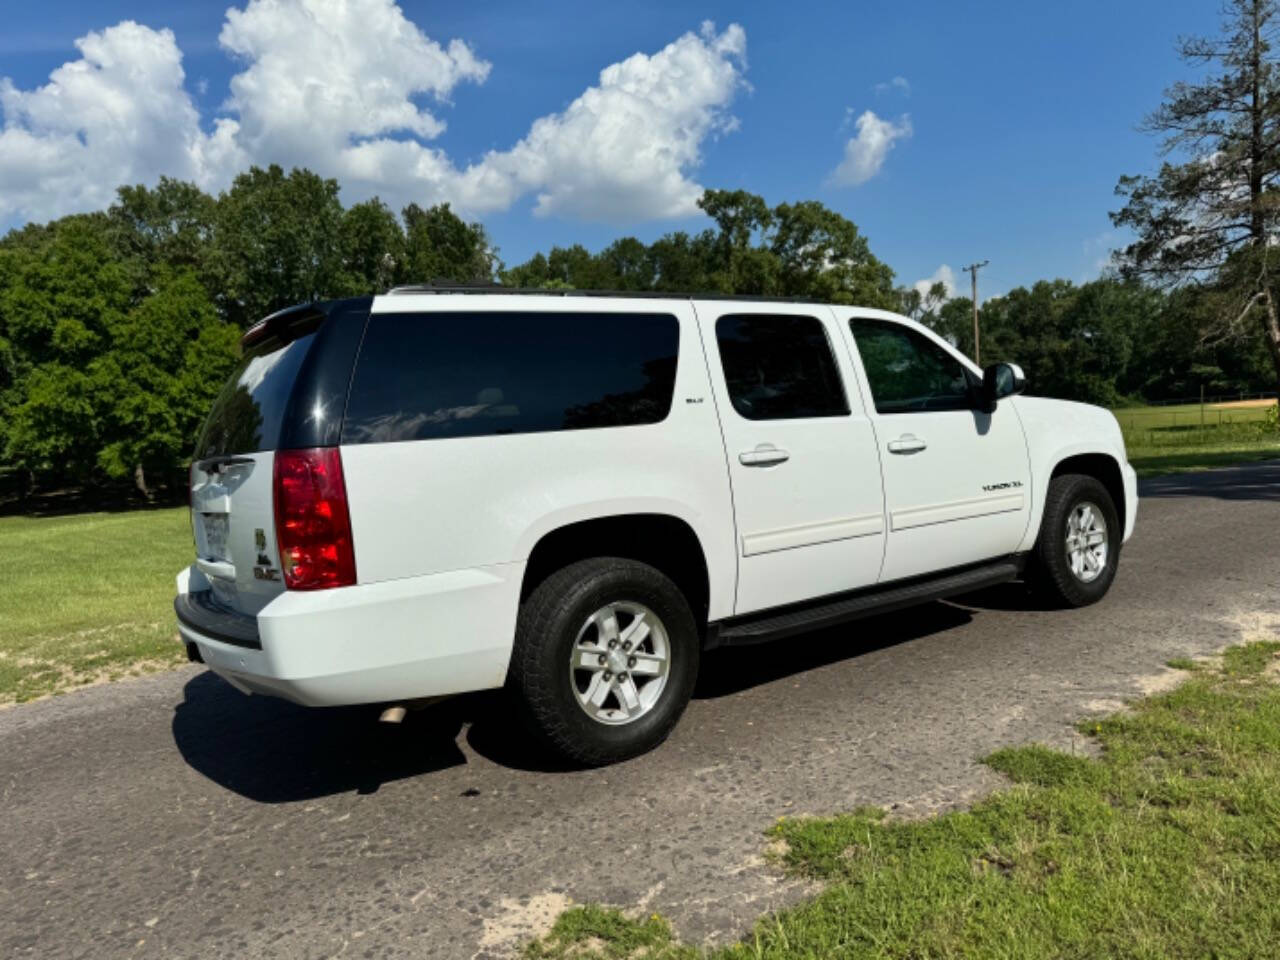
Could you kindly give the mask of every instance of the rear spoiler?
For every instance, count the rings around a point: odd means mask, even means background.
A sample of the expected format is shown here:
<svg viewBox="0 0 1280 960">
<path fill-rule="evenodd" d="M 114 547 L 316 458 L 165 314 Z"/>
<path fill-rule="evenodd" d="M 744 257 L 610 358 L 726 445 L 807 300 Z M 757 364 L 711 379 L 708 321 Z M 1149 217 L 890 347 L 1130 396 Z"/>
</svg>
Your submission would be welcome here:
<svg viewBox="0 0 1280 960">
<path fill-rule="evenodd" d="M 328 311 L 319 303 L 307 303 L 288 307 L 271 314 L 248 329 L 241 338 L 242 348 L 247 348 L 273 337 L 287 343 L 314 330 L 326 317 Z"/>
</svg>

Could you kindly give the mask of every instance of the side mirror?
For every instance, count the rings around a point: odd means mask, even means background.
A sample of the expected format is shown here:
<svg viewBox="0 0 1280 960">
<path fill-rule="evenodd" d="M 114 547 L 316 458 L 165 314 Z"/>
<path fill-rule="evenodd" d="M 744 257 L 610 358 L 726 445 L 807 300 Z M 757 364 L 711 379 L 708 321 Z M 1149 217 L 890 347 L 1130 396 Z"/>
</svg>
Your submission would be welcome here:
<svg viewBox="0 0 1280 960">
<path fill-rule="evenodd" d="M 987 413 L 994 412 L 1000 399 L 1022 392 L 1026 386 L 1026 377 L 1021 367 L 1011 363 L 996 363 L 984 368 L 981 392 L 981 411 Z"/>
</svg>

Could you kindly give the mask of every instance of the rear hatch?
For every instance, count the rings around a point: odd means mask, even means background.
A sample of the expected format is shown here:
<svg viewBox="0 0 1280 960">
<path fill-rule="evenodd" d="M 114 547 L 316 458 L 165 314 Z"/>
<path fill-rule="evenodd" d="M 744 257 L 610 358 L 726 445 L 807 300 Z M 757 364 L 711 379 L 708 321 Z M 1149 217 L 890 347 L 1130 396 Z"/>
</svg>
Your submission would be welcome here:
<svg viewBox="0 0 1280 960">
<path fill-rule="evenodd" d="M 192 523 L 197 557 L 196 566 L 207 577 L 216 606 L 252 617 L 285 588 L 276 538 L 273 492 L 273 467 L 277 451 L 337 446 L 352 367 L 369 308 L 370 297 L 288 309 L 271 316 L 245 334 L 243 357 L 215 401 L 198 439 L 190 474 Z"/>
</svg>

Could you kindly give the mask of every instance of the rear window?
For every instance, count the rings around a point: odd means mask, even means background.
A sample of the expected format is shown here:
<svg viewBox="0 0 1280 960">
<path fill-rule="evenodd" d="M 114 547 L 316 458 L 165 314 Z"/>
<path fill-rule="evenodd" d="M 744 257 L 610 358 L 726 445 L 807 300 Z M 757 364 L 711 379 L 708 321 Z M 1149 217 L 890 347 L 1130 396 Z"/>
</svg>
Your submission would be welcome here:
<svg viewBox="0 0 1280 960">
<path fill-rule="evenodd" d="M 663 421 L 672 406 L 680 326 L 670 314 L 464 312 L 460 313 L 375 314 L 370 317 L 349 395 L 341 442 L 370 443 L 642 425 Z"/>
<path fill-rule="evenodd" d="M 195 455 L 196 459 L 227 454 L 244 454 L 277 449 L 288 406 L 299 369 L 317 335 L 313 332 L 286 343 L 276 338 L 269 339 L 247 350 L 238 366 L 216 399 L 198 440 Z"/>
</svg>

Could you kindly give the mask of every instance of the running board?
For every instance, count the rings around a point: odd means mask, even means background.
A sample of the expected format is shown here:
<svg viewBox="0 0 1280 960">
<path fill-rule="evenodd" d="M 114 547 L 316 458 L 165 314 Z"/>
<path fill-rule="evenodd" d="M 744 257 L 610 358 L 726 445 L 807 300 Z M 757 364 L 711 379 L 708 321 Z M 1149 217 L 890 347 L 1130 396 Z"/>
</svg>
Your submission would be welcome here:
<svg viewBox="0 0 1280 960">
<path fill-rule="evenodd" d="M 917 579 L 902 585 L 890 585 L 856 593 L 842 595 L 799 608 L 791 607 L 713 624 L 708 632 L 705 648 L 760 643 L 973 591 L 1017 579 L 1022 573 L 1022 563 L 1015 557 L 924 579 Z"/>
</svg>

